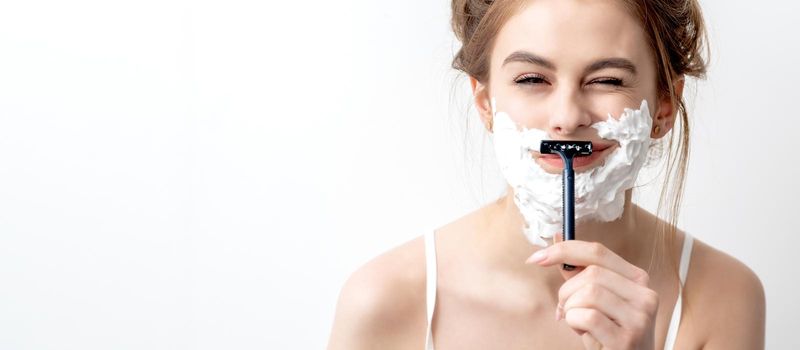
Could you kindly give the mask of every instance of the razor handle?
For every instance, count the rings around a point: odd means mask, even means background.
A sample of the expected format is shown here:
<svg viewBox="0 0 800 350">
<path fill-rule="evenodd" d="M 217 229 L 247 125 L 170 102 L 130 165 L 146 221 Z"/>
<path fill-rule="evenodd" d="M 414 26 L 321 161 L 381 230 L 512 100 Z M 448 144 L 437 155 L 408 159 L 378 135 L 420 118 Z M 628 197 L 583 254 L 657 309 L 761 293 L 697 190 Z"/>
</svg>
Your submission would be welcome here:
<svg viewBox="0 0 800 350">
<path fill-rule="evenodd" d="M 575 220 L 574 203 L 575 199 L 574 188 L 574 170 L 572 166 L 572 157 L 566 157 L 563 171 L 562 192 L 562 206 L 563 210 L 562 231 L 562 237 L 564 241 L 575 239 Z M 575 269 L 575 266 L 567 264 L 563 264 L 563 269 L 567 271 L 571 271 Z"/>
</svg>

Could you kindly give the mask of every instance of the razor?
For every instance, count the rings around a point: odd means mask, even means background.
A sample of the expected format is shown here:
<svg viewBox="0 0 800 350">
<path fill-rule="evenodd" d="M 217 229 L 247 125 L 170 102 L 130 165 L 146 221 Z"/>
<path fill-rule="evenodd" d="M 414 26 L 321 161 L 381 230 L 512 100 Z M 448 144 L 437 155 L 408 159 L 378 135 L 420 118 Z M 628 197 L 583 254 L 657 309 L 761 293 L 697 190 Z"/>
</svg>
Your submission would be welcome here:
<svg viewBox="0 0 800 350">
<path fill-rule="evenodd" d="M 575 239 L 575 217 L 574 206 L 575 202 L 573 157 L 587 156 L 592 154 L 592 143 L 589 141 L 569 141 L 543 140 L 540 145 L 540 153 L 545 154 L 558 154 L 561 158 L 564 164 L 562 182 L 562 237 L 564 241 Z M 569 271 L 575 270 L 575 266 L 567 264 L 563 264 L 563 269 Z"/>
</svg>

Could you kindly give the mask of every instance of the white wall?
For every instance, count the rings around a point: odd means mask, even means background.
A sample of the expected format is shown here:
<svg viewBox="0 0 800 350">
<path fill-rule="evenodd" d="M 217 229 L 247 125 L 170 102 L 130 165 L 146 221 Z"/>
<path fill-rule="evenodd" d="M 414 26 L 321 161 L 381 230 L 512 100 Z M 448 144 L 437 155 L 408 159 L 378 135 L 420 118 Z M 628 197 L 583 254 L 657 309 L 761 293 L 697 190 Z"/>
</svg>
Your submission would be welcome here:
<svg viewBox="0 0 800 350">
<path fill-rule="evenodd" d="M 497 194 L 497 175 L 480 137 L 463 139 L 467 121 L 478 131 L 474 110 L 467 113 L 469 87 L 448 68 L 457 47 L 449 30 L 449 1 L 266 2 L 262 1 L 4 1 L 0 11 L 0 330 L 0 349 L 308 349 L 325 347 L 340 286 L 353 270 L 377 254 L 458 217 Z M 699 85 L 694 113 L 694 146 L 682 226 L 703 240 L 743 260 L 759 274 L 768 294 L 768 349 L 800 347 L 792 331 L 800 292 L 793 263 L 799 241 L 795 221 L 798 169 L 793 137 L 800 128 L 797 110 L 800 51 L 794 15 L 800 7 L 790 2 L 704 1 L 714 51 L 709 80 Z"/>
</svg>

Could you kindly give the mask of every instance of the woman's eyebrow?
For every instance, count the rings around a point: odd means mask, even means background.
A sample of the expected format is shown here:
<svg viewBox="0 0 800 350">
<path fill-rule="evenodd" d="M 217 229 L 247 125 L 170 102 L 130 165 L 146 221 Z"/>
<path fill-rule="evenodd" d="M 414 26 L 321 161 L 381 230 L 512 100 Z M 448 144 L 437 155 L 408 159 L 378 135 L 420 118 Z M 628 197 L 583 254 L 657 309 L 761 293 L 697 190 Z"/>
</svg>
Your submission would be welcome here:
<svg viewBox="0 0 800 350">
<path fill-rule="evenodd" d="M 623 58 L 613 57 L 615 58 L 608 58 L 597 60 L 592 63 L 585 69 L 584 74 L 588 74 L 602 69 L 609 68 L 614 68 L 621 69 L 629 71 L 632 75 L 636 75 L 637 71 L 636 67 L 630 60 Z"/>
<path fill-rule="evenodd" d="M 555 71 L 555 65 L 550 61 L 542 57 L 526 51 L 515 51 L 507 57 L 503 62 L 501 66 L 502 67 L 509 63 L 513 62 L 517 62 L 528 63 L 538 65 Z"/>
<path fill-rule="evenodd" d="M 636 66 L 628 59 L 617 57 L 610 58 L 604 58 L 593 62 L 585 69 L 584 74 L 588 74 L 601 69 L 610 68 L 616 68 L 629 71 L 631 74 L 636 75 L 637 71 Z M 554 63 L 543 57 L 527 51 L 516 51 L 506 57 L 501 66 L 501 67 L 512 62 L 519 62 L 538 65 L 552 70 L 556 70 L 556 67 Z"/>
</svg>

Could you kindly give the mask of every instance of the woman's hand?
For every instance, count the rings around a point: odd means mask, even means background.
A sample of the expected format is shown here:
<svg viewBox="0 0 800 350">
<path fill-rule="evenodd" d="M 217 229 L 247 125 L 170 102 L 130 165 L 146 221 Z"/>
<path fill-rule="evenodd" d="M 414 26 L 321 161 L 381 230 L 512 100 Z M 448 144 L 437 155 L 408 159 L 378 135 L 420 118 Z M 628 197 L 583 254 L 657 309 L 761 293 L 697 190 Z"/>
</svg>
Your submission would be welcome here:
<svg viewBox="0 0 800 350">
<path fill-rule="evenodd" d="M 649 277 L 646 271 L 626 261 L 600 243 L 572 240 L 557 243 L 533 254 L 525 263 L 536 263 L 542 266 L 557 265 L 566 281 L 559 290 L 559 297 L 555 320 L 564 319 L 570 327 L 582 336 L 586 349 L 654 349 L 654 327 L 658 306 L 658 296 L 656 292 L 648 288 Z M 563 263 L 584 267 L 571 271 L 560 270 Z"/>
</svg>

